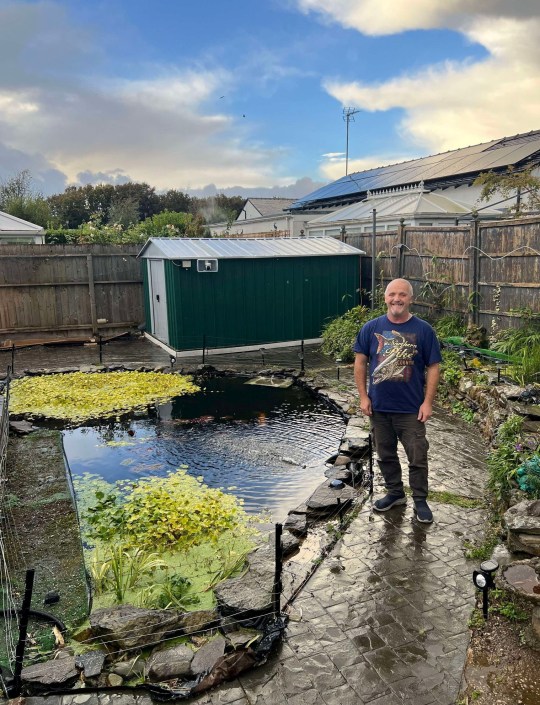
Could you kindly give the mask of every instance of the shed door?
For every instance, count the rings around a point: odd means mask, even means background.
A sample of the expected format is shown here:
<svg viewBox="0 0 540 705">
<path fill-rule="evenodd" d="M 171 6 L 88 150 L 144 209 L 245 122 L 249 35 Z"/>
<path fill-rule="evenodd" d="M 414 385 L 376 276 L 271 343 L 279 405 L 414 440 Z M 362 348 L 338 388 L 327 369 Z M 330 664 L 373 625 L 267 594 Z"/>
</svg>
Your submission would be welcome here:
<svg viewBox="0 0 540 705">
<path fill-rule="evenodd" d="M 149 266 L 150 293 L 151 301 L 152 325 L 152 331 L 154 336 L 163 342 L 168 343 L 169 339 L 168 333 L 167 308 L 164 267 L 164 261 L 149 259 Z"/>
</svg>

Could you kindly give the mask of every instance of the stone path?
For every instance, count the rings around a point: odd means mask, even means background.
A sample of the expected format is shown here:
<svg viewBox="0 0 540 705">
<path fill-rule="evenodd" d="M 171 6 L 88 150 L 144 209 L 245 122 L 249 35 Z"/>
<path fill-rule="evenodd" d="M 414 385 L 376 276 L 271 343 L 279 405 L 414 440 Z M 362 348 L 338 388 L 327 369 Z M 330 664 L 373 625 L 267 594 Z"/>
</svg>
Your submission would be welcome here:
<svg viewBox="0 0 540 705">
<path fill-rule="evenodd" d="M 367 503 L 332 552 L 332 561 L 324 561 L 291 607 L 291 617 L 280 652 L 263 666 L 214 691 L 189 701 L 203 705 L 233 704 L 238 705 L 349 705 L 454 705 L 458 694 L 469 638 L 467 622 L 474 605 L 473 564 L 464 558 L 464 539 L 475 540 L 482 528 L 482 511 L 431 502 L 436 521 L 427 527 L 414 521 L 411 501 L 404 507 L 397 507 L 384 515 L 373 514 Z M 481 496 L 486 472 L 482 459 L 482 444 L 475 429 L 439 410 L 427 431 L 431 446 L 431 487 L 471 497 Z M 150 705 L 149 697 L 140 693 L 81 693 L 26 699 L 27 705 Z M 350 385 L 350 373 L 342 383 Z"/>
</svg>

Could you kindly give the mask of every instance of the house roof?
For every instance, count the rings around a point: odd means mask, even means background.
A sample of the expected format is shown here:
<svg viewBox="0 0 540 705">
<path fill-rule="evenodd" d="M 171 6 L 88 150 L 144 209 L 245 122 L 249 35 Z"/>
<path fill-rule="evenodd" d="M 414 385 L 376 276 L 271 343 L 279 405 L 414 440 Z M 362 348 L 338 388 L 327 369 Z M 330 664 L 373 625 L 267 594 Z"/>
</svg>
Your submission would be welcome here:
<svg viewBox="0 0 540 705">
<path fill-rule="evenodd" d="M 222 238 L 206 239 L 184 238 L 151 238 L 144 245 L 138 256 L 143 258 L 166 259 L 174 260 L 181 259 L 223 259 L 260 258 L 353 255 L 365 254 L 363 251 L 333 238 L 272 238 L 268 239 L 252 238 L 236 238 L 232 239 Z"/>
<path fill-rule="evenodd" d="M 295 201 L 295 199 L 279 198 L 250 198 L 245 201 L 244 206 L 249 202 L 257 209 L 261 216 L 270 216 L 280 214 L 286 209 L 288 209 Z"/>
<path fill-rule="evenodd" d="M 309 226 L 344 222 L 349 221 L 371 221 L 374 207 L 377 212 L 377 219 L 387 219 L 419 217 L 438 217 L 442 216 L 455 217 L 462 217 L 471 213 L 470 207 L 442 195 L 431 193 L 423 189 L 412 188 L 389 192 L 387 191 L 370 195 L 366 200 L 349 205 L 311 220 Z M 498 217 L 501 213 L 494 209 L 484 210 L 481 214 L 491 217 Z"/>
<path fill-rule="evenodd" d="M 6 213 L 0 211 L 0 234 L 12 234 L 37 235 L 43 233 L 43 229 L 42 227 Z"/>
<path fill-rule="evenodd" d="M 380 167 L 350 174 L 317 190 L 297 201 L 291 206 L 291 210 L 302 210 L 328 206 L 336 207 L 363 200 L 370 191 L 422 183 L 431 190 L 446 186 L 472 183 L 479 173 L 488 171 L 503 172 L 511 165 L 517 170 L 540 164 L 540 130 L 505 138 L 400 163 Z"/>
</svg>

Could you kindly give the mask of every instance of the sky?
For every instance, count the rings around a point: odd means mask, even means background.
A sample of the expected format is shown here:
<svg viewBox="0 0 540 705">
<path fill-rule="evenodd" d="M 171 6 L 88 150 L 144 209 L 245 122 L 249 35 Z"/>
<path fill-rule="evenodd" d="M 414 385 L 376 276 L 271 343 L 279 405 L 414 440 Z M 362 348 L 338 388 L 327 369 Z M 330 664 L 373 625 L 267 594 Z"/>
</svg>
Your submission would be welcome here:
<svg viewBox="0 0 540 705">
<path fill-rule="evenodd" d="M 345 174 L 346 130 L 343 108 L 356 110 L 349 125 L 348 171 L 352 172 L 436 153 L 540 128 L 540 2 L 533 0 L 275 0 L 0 0 L 0 182 L 28 168 L 36 189 L 47 195 L 63 191 L 69 185 L 145 181 L 160 191 L 174 188 L 197 195 L 280 196 L 298 198 Z"/>
</svg>

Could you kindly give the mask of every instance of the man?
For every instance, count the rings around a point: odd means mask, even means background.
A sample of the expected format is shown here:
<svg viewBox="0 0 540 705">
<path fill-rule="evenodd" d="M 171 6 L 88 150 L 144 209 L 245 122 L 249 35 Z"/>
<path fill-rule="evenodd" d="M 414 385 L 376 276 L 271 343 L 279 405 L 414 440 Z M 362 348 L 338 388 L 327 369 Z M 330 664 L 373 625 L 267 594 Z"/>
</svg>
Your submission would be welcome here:
<svg viewBox="0 0 540 705">
<path fill-rule="evenodd" d="M 409 310 L 413 300 L 413 288 L 407 280 L 397 279 L 389 283 L 385 292 L 387 314 L 367 322 L 361 329 L 354 344 L 355 358 L 355 379 L 360 397 L 360 407 L 363 414 L 371 417 L 371 425 L 381 470 L 387 491 L 385 496 L 374 503 L 374 509 L 381 512 L 406 503 L 401 467 L 397 453 L 398 440 L 402 443 L 407 455 L 409 467 L 409 482 L 412 492 L 416 517 L 421 523 L 431 523 L 434 518 L 426 500 L 428 493 L 428 446 L 425 424 L 432 415 L 432 406 L 439 378 L 440 348 L 434 331 L 428 323 L 414 316 Z M 369 393 L 367 387 L 368 363 L 369 367 Z"/>
</svg>

